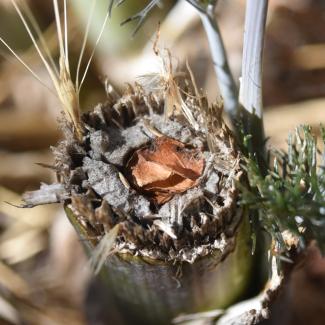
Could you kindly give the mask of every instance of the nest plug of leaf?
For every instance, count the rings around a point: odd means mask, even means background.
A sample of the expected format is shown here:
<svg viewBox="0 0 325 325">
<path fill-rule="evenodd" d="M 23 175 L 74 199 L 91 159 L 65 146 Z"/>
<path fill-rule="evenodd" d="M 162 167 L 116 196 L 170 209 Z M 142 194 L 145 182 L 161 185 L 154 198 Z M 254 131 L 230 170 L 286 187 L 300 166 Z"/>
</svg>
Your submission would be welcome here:
<svg viewBox="0 0 325 325">
<path fill-rule="evenodd" d="M 107 93 L 107 101 L 97 106 L 90 112 L 83 114 L 84 136 L 81 142 L 76 138 L 70 125 L 64 124 L 65 139 L 54 149 L 55 163 L 59 184 L 42 187 L 44 201 L 62 200 L 72 212 L 87 239 L 95 244 L 118 223 L 119 230 L 114 249 L 121 253 L 130 253 L 165 260 L 173 260 L 193 262 L 197 257 L 206 255 L 215 249 L 223 249 L 227 241 L 232 235 L 240 219 L 237 206 L 237 191 L 234 186 L 235 181 L 241 174 L 238 156 L 231 133 L 222 120 L 222 108 L 217 105 L 209 106 L 205 97 L 194 91 L 195 85 L 187 81 L 184 84 L 183 96 L 179 87 L 165 91 L 148 89 L 138 84 L 128 87 L 124 95 L 120 96 L 109 86 Z M 29 205 L 35 204 L 35 194 L 24 197 Z"/>
</svg>

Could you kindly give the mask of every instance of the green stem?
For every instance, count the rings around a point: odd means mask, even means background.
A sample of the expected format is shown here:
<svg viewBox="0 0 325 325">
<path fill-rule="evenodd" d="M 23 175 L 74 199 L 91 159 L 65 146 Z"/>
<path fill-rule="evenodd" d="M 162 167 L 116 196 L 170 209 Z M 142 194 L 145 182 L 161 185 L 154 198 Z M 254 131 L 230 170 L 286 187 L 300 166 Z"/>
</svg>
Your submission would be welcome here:
<svg viewBox="0 0 325 325">
<path fill-rule="evenodd" d="M 251 232 L 247 216 L 242 219 L 234 237 L 234 244 L 229 243 L 223 252 L 217 249 L 211 254 L 196 261 L 192 264 L 188 263 L 179 264 L 122 254 L 114 255 L 107 261 L 106 266 L 103 270 L 104 276 L 107 281 L 107 292 L 111 294 L 127 324 L 170 324 L 173 318 L 185 313 L 192 313 L 225 308 L 239 299 L 248 288 L 251 277 L 252 257 L 249 237 Z"/>
<path fill-rule="evenodd" d="M 108 258 L 100 273 L 100 295 L 97 291 L 98 301 L 93 301 L 99 308 L 119 315 L 122 319 L 122 324 L 170 324 L 173 319 L 181 314 L 188 313 L 194 313 L 217 309 L 223 309 L 235 302 L 246 293 L 250 286 L 253 263 L 254 258 L 251 253 L 252 248 L 250 238 L 251 232 L 247 211 L 237 210 L 238 216 L 228 227 L 229 236 L 226 240 L 225 248 L 213 250 L 210 254 L 197 260 L 192 264 L 185 262 L 181 264 L 162 260 L 136 256 L 126 253 L 117 253 Z M 66 206 L 65 210 L 71 222 L 82 239 L 87 238 L 85 231 L 79 224 L 71 210 Z M 82 240 L 87 254 L 91 255 L 95 245 L 91 242 Z"/>
</svg>

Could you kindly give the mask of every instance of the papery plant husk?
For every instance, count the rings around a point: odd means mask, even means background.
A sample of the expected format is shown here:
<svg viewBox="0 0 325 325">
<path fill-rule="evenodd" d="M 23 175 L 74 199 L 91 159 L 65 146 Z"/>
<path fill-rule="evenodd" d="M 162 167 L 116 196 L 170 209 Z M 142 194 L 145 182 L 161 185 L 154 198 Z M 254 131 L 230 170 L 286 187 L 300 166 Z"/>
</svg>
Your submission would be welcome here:
<svg viewBox="0 0 325 325">
<path fill-rule="evenodd" d="M 226 307 L 242 296 L 249 284 L 252 259 L 251 251 L 250 230 L 247 213 L 238 206 L 238 192 L 234 184 L 241 178 L 240 158 L 232 134 L 223 121 L 221 104 L 209 105 L 205 96 L 198 92 L 193 81 L 181 80 L 181 88 L 171 75 L 167 83 L 161 82 L 160 76 L 150 75 L 142 84 L 128 85 L 122 97 L 107 84 L 107 100 L 82 116 L 83 138 L 76 137 L 72 127 L 66 120 L 61 124 L 65 137 L 53 150 L 58 183 L 50 185 L 43 184 L 40 191 L 25 194 L 26 206 L 60 201 L 64 203 L 67 214 L 101 275 L 108 295 L 114 299 L 126 323 L 138 324 L 168 324 L 175 317 L 182 313 L 191 313 Z M 110 300 L 97 302 L 104 306 Z M 154 173 L 150 168 L 154 165 Z"/>
</svg>

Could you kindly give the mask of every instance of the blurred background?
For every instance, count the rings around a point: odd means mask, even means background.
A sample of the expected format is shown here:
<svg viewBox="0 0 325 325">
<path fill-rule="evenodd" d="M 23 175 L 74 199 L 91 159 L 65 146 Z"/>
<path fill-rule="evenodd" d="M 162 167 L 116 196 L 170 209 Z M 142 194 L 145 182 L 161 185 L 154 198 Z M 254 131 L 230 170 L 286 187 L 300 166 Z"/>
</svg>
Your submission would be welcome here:
<svg viewBox="0 0 325 325">
<path fill-rule="evenodd" d="M 19 204 L 22 193 L 27 190 L 38 189 L 40 182 L 48 183 L 56 179 L 52 171 L 37 164 L 51 164 L 52 160 L 50 146 L 55 145 L 61 136 L 57 121 L 60 116 L 60 104 L 54 96 L 28 73 L 4 47 L 0 47 L 0 285 L 0 324 L 85 324 L 86 317 L 83 305 L 87 295 L 87 287 L 91 277 L 81 245 L 59 205 L 43 206 L 31 209 L 18 209 L 6 203 Z M 325 119 L 325 4 L 324 0 L 270 0 L 266 37 L 264 63 L 264 86 L 265 126 L 270 146 L 285 148 L 288 132 L 301 123 L 307 123 L 317 128 Z M 127 1 L 113 12 L 95 56 L 81 93 L 81 103 L 84 110 L 90 109 L 105 98 L 104 83 L 106 79 L 121 93 L 126 83 L 136 81 L 136 77 L 160 68 L 152 49 L 155 31 L 161 21 L 160 47 L 168 47 L 178 62 L 180 69 L 189 61 L 199 86 L 207 93 L 211 102 L 220 97 L 209 52 L 208 44 L 197 13 L 184 1 L 166 0 L 150 14 L 140 31 L 132 38 L 135 25 L 131 23 L 121 27 L 120 23 L 143 8 L 148 1 Z M 230 64 L 237 81 L 240 76 L 245 0 L 219 0 L 217 15 L 228 53 Z M 49 78 L 20 21 L 9 0 L 0 0 L 0 36 L 7 41 L 46 83 L 50 84 Z M 83 35 L 87 22 L 90 4 L 89 0 L 69 0 L 69 37 L 70 59 L 75 70 L 81 48 Z M 54 58 L 59 57 L 52 1 L 32 0 L 28 3 L 40 25 L 42 33 Z M 85 56 L 89 57 L 97 38 L 107 7 L 107 0 L 99 0 L 95 9 Z M 23 9 L 28 0 L 20 0 Z"/>
</svg>

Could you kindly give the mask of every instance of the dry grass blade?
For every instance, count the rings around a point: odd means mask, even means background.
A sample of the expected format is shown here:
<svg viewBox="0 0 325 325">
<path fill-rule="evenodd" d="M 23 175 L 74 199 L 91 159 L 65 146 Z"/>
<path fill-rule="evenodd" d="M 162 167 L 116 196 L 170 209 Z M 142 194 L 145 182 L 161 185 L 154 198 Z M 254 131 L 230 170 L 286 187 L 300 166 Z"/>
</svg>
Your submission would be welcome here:
<svg viewBox="0 0 325 325">
<path fill-rule="evenodd" d="M 0 37 L 0 41 L 9 51 L 31 74 L 34 78 L 38 81 L 53 94 L 56 95 L 52 89 L 46 84 L 45 84 L 36 72 L 29 66 L 28 65 L 13 49 L 2 37 Z"/>
<path fill-rule="evenodd" d="M 59 76 L 59 73 L 57 67 L 51 54 L 51 52 L 48 45 L 45 40 L 45 36 L 44 38 L 45 33 L 41 31 L 40 27 L 37 22 L 35 17 L 30 8 L 25 1 L 22 1 L 21 4 L 22 7 L 34 30 L 35 30 L 37 36 L 43 49 L 44 49 L 45 53 L 50 61 L 51 65 L 57 76 Z"/>
<path fill-rule="evenodd" d="M 95 43 L 93 49 L 86 65 L 85 70 L 81 79 L 81 81 L 79 86 L 77 89 L 78 93 L 79 93 L 83 84 L 88 71 L 93 58 L 98 45 L 101 39 L 107 23 L 108 19 L 111 15 L 111 10 L 112 10 L 111 6 L 113 2 L 113 0 L 109 5 L 104 20 L 100 29 L 100 31 Z"/>
<path fill-rule="evenodd" d="M 1 287 L 3 287 L 7 289 L 18 297 L 28 297 L 28 296 L 32 290 L 31 289 L 28 283 L 16 272 L 8 266 L 0 261 L 0 281 Z"/>
<path fill-rule="evenodd" d="M 76 76 L 75 85 L 76 85 L 76 89 L 79 89 L 79 77 L 81 65 L 82 61 L 86 46 L 88 36 L 90 27 L 90 25 L 93 15 L 96 3 L 96 0 L 92 0 L 86 27 L 83 39 L 82 45 L 79 56 L 78 60 Z"/>
<path fill-rule="evenodd" d="M 89 26 L 93 16 L 94 8 L 96 4 L 96 0 L 92 1 L 90 13 L 78 62 L 76 77 L 76 84 L 73 83 L 70 72 L 70 66 L 68 54 L 68 25 L 67 2 L 66 0 L 63 3 L 63 29 L 62 27 L 59 4 L 58 0 L 53 0 L 53 5 L 60 53 L 59 66 L 59 72 L 47 45 L 44 40 L 42 33 L 32 13 L 27 4 L 22 5 L 24 11 L 39 39 L 40 43 L 39 45 L 28 22 L 19 6 L 15 0 L 10 0 L 13 6 L 24 26 L 34 46 L 50 77 L 58 97 L 63 107 L 64 112 L 74 131 L 76 138 L 80 141 L 83 135 L 83 127 L 80 118 L 80 110 L 79 95 L 81 86 L 86 76 L 97 46 L 102 36 L 106 24 L 111 12 L 113 1 L 109 2 L 107 13 L 102 26 L 94 48 L 88 61 L 84 72 L 81 81 L 79 85 L 79 75 L 83 56 L 85 49 L 89 31 Z M 17 53 L 9 45 L 4 39 L 0 37 L 0 41 L 11 53 L 40 83 L 53 92 Z"/>
<path fill-rule="evenodd" d="M 90 259 L 90 266 L 93 271 L 94 269 L 94 273 L 97 274 L 99 273 L 108 256 L 113 252 L 113 248 L 117 237 L 119 232 L 120 227 L 119 225 L 115 225 L 108 233 L 106 233 L 97 246 L 94 250 Z"/>
<path fill-rule="evenodd" d="M 59 78 L 54 67 L 50 65 L 43 52 L 44 50 L 49 56 L 48 50 L 46 50 L 46 45 L 42 50 L 41 46 L 44 47 L 43 41 L 39 46 L 36 40 L 27 21 L 17 3 L 15 0 L 11 0 L 12 4 L 15 9 L 27 32 L 39 56 L 52 80 L 54 87 L 63 106 L 64 111 L 74 126 L 77 137 L 80 138 L 82 134 L 82 129 L 79 116 L 79 101 L 73 84 L 71 80 L 69 64 L 64 48 L 58 5 L 57 1 L 54 0 L 54 8 L 57 26 L 60 49 L 60 74 Z M 32 72 L 32 69 L 28 67 L 10 47 L 2 40 L 1 40 L 20 62 L 31 72 Z M 32 25 L 37 26 L 36 20 L 32 20 Z M 38 75 L 32 73 L 38 80 L 41 79 L 36 76 Z M 50 58 L 50 62 L 54 61 Z M 29 11 L 27 11 L 28 16 Z M 37 30 L 39 30 L 38 26 Z"/>
<path fill-rule="evenodd" d="M 176 115 L 183 114 L 195 130 L 199 130 L 199 126 L 193 115 L 191 110 L 183 99 L 179 84 L 177 79 L 184 77 L 184 73 L 177 71 L 173 64 L 173 58 L 169 49 L 165 49 L 165 53 L 163 55 L 156 45 L 157 41 L 156 40 L 154 47 L 155 54 L 157 55 L 161 62 L 161 67 L 159 73 L 149 73 L 138 78 L 139 82 L 148 93 L 152 92 L 157 94 L 164 93 L 165 98 L 164 111 L 165 119 L 166 119 L 175 114 Z"/>
</svg>

